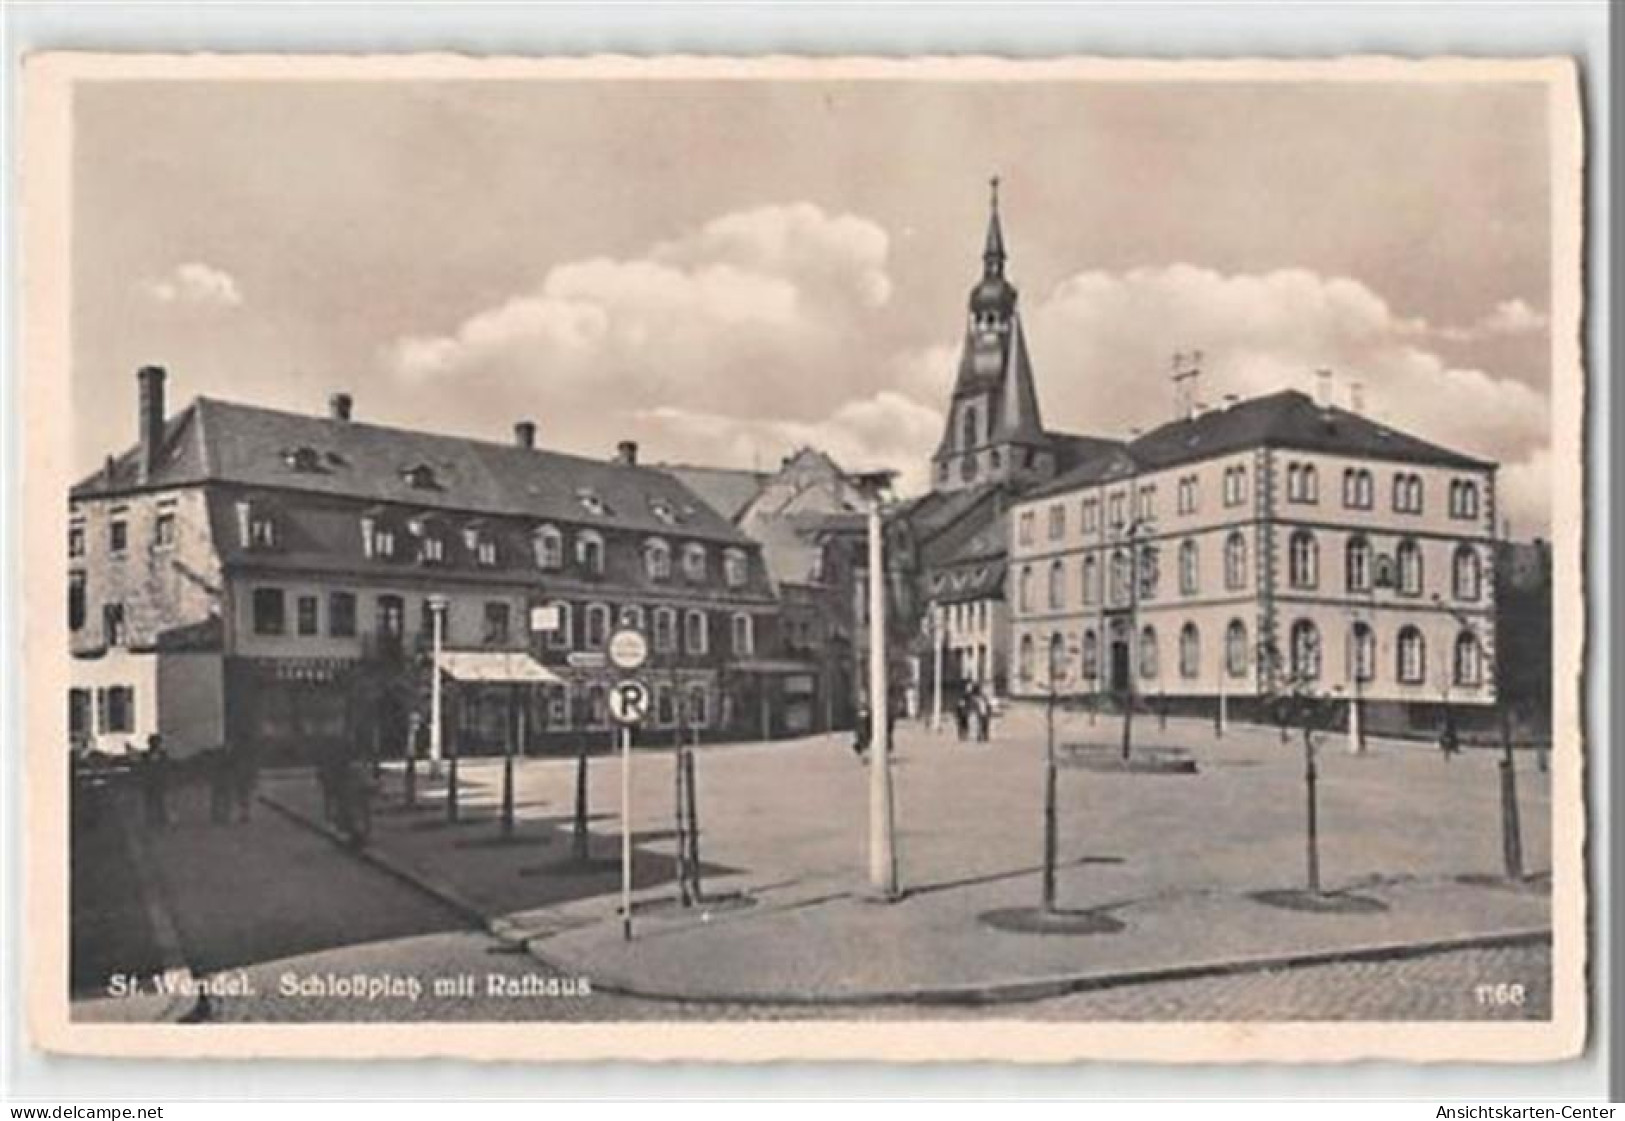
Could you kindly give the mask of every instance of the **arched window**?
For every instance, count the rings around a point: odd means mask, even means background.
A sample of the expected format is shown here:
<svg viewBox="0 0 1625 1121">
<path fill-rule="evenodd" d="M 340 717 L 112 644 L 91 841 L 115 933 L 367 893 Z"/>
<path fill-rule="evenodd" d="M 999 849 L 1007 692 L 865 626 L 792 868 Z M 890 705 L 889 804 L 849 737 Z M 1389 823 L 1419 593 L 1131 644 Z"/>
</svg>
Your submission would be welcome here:
<svg viewBox="0 0 1625 1121">
<path fill-rule="evenodd" d="M 1129 592 L 1131 561 L 1128 552 L 1120 549 L 1114 552 L 1111 559 L 1111 603 L 1118 605 L 1126 603 L 1129 597 Z"/>
<path fill-rule="evenodd" d="M 1367 683 L 1375 678 L 1376 652 L 1375 636 L 1370 626 L 1366 622 L 1358 621 L 1351 626 L 1351 653 L 1352 669 L 1355 680 Z"/>
<path fill-rule="evenodd" d="M 1030 567 L 1024 566 L 1020 571 L 1018 577 L 1018 604 L 1019 610 L 1025 613 L 1031 611 L 1031 594 L 1032 572 Z"/>
<path fill-rule="evenodd" d="M 576 537 L 576 564 L 585 572 L 592 575 L 601 575 L 604 570 L 604 544 L 602 536 L 593 530 L 581 530 Z"/>
<path fill-rule="evenodd" d="M 652 581 L 667 581 L 671 575 L 671 547 L 661 538 L 650 538 L 645 542 L 644 555 L 646 576 Z"/>
<path fill-rule="evenodd" d="M 1099 587 L 1099 575 L 1097 558 L 1091 553 L 1085 557 L 1082 566 L 1081 599 L 1085 605 L 1096 603 L 1098 599 Z"/>
<path fill-rule="evenodd" d="M 1416 540 L 1406 538 L 1399 543 L 1396 550 L 1395 559 L 1397 570 L 1397 582 L 1399 592 L 1406 595 L 1420 595 L 1423 587 L 1423 577 L 1422 554 Z"/>
<path fill-rule="evenodd" d="M 1227 537 L 1225 545 L 1225 581 L 1227 590 L 1239 590 L 1245 588 L 1247 581 L 1247 544 L 1245 536 L 1239 531 L 1234 531 Z"/>
<path fill-rule="evenodd" d="M 1420 684 L 1425 678 L 1425 643 L 1421 632 L 1415 626 L 1406 626 L 1399 632 L 1396 645 L 1397 665 L 1397 677 L 1403 684 Z"/>
<path fill-rule="evenodd" d="M 1370 542 L 1363 536 L 1355 535 L 1348 540 L 1345 550 L 1346 589 L 1351 592 L 1366 592 L 1372 589 L 1371 550 Z"/>
<path fill-rule="evenodd" d="M 535 561 L 538 567 L 545 570 L 557 570 L 563 566 L 563 537 L 559 530 L 551 525 L 543 525 L 536 529 L 533 539 Z"/>
<path fill-rule="evenodd" d="M 1181 676 L 1188 679 L 1197 677 L 1200 669 L 1200 638 L 1198 629 L 1194 623 L 1186 623 L 1182 628 L 1180 634 L 1179 662 Z"/>
<path fill-rule="evenodd" d="M 1081 673 L 1085 682 L 1092 683 L 1099 677 L 1099 651 L 1098 638 L 1094 629 L 1086 629 L 1083 633 L 1081 648 Z"/>
<path fill-rule="evenodd" d="M 1452 517 L 1460 519 L 1471 519 L 1478 517 L 1478 489 L 1475 483 L 1468 480 L 1453 480 L 1450 485 L 1450 513 Z"/>
<path fill-rule="evenodd" d="M 978 443 L 978 431 L 976 409 L 972 406 L 966 406 L 962 414 L 962 431 L 961 448 L 967 450 L 976 447 Z"/>
<path fill-rule="evenodd" d="M 669 607 L 657 607 L 653 614 L 653 645 L 656 652 L 669 653 L 676 651 L 676 611 Z"/>
<path fill-rule="evenodd" d="M 1248 671 L 1250 661 L 1246 626 L 1240 619 L 1230 621 L 1226 629 L 1225 650 L 1226 670 L 1230 677 L 1244 677 Z"/>
<path fill-rule="evenodd" d="M 1291 632 L 1291 673 L 1294 679 L 1300 681 L 1314 681 L 1319 679 L 1321 670 L 1321 648 L 1319 631 L 1313 622 L 1305 619 L 1294 623 Z"/>
<path fill-rule="evenodd" d="M 1293 588 L 1312 589 L 1318 585 L 1318 547 L 1312 534 L 1306 530 L 1300 530 L 1293 533 L 1289 545 L 1289 583 Z"/>
<path fill-rule="evenodd" d="M 1481 645 L 1476 635 L 1470 630 L 1463 630 L 1458 635 L 1455 642 L 1453 667 L 1455 684 L 1461 686 L 1479 686 L 1483 681 L 1483 657 Z"/>
<path fill-rule="evenodd" d="M 1022 682 L 1031 682 L 1033 677 L 1034 644 L 1031 634 L 1023 634 L 1020 640 L 1018 651 L 1018 676 Z"/>
<path fill-rule="evenodd" d="M 572 649 L 574 642 L 574 623 L 571 603 L 559 601 L 553 604 L 558 614 L 558 627 L 547 634 L 550 648 L 567 650 Z"/>
<path fill-rule="evenodd" d="M 754 654 L 754 629 L 752 616 L 744 611 L 732 615 L 730 628 L 732 652 L 736 657 L 748 657 Z"/>
<path fill-rule="evenodd" d="M 692 542 L 685 545 L 682 552 L 684 576 L 689 580 L 696 582 L 702 581 L 706 578 L 707 568 L 707 555 L 705 547 L 700 544 Z"/>
<path fill-rule="evenodd" d="M 607 605 L 595 602 L 586 607 L 584 643 L 587 650 L 602 650 L 607 642 L 610 625 L 610 611 Z"/>
<path fill-rule="evenodd" d="M 1140 671 L 1142 678 L 1150 679 L 1158 676 L 1159 657 L 1156 630 L 1148 625 L 1141 630 L 1139 642 L 1139 653 Z"/>
<path fill-rule="evenodd" d="M 1053 560 L 1050 566 L 1048 576 L 1048 605 L 1051 610 L 1060 610 L 1064 605 L 1064 563 L 1059 560 Z"/>
<path fill-rule="evenodd" d="M 705 728 L 709 722 L 709 707 L 707 690 L 703 684 L 697 684 L 690 687 L 688 696 L 686 718 L 690 727 L 697 728 Z"/>
<path fill-rule="evenodd" d="M 1199 558 L 1198 545 L 1195 540 L 1185 540 L 1180 547 L 1179 562 L 1181 594 L 1192 595 L 1197 594 L 1199 583 Z"/>
<path fill-rule="evenodd" d="M 1466 601 L 1477 601 L 1481 594 L 1481 564 L 1479 554 L 1471 545 L 1463 544 L 1457 548 L 1453 558 L 1452 579 L 1453 593 L 1456 599 Z"/>
<path fill-rule="evenodd" d="M 689 654 L 706 654 L 708 647 L 708 637 L 705 612 L 698 610 L 689 610 L 685 618 L 685 648 Z"/>
<path fill-rule="evenodd" d="M 1066 678 L 1066 655 L 1064 637 L 1058 632 L 1051 635 L 1048 645 L 1048 657 L 1046 665 L 1046 680 L 1052 686 L 1059 686 Z"/>
</svg>

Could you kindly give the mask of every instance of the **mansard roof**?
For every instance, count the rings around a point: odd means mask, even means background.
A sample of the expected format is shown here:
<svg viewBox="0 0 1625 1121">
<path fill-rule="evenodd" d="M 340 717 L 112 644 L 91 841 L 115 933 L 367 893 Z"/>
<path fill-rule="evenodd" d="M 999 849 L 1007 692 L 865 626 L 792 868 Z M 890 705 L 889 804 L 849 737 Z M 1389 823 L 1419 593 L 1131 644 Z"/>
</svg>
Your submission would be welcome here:
<svg viewBox="0 0 1625 1121">
<path fill-rule="evenodd" d="M 138 447 L 129 450 L 73 488 L 72 498 L 110 496 L 130 491 L 210 483 L 276 488 L 362 503 L 565 522 L 748 545 L 749 540 L 727 520 L 668 471 L 470 438 L 282 411 L 201 397 L 167 422 L 164 446 L 151 479 L 140 479 Z"/>
</svg>

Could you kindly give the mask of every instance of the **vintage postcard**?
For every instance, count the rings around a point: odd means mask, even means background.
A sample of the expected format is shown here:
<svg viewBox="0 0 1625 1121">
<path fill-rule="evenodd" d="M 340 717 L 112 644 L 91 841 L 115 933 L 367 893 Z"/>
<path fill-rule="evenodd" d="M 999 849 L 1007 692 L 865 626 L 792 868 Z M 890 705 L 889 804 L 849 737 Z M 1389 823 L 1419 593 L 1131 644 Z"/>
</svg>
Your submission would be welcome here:
<svg viewBox="0 0 1625 1121">
<path fill-rule="evenodd" d="M 1568 59 L 1236 61 L 139 56 L 63 54 L 25 64 L 27 968 L 34 1045 L 51 1051 L 154 1056 L 1000 1060 L 1556 1060 L 1583 1048 L 1587 1030 L 1583 673 L 1582 129 L 1576 68 Z"/>
</svg>

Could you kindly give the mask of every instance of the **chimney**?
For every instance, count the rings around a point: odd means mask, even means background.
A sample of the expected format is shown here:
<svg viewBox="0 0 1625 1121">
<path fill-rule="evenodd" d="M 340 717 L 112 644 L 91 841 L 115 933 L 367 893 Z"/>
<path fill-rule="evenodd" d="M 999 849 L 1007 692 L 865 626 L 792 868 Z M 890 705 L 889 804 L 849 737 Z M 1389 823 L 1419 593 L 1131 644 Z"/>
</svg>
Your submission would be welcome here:
<svg viewBox="0 0 1625 1121">
<path fill-rule="evenodd" d="M 1315 403 L 1324 409 L 1332 408 L 1332 388 L 1333 374 L 1329 368 L 1320 368 L 1315 371 Z"/>
<path fill-rule="evenodd" d="M 528 449 L 535 449 L 537 426 L 533 421 L 524 420 L 515 423 L 513 427 L 514 442 L 517 447 Z"/>
<path fill-rule="evenodd" d="M 347 392 L 335 392 L 329 396 L 329 414 L 332 419 L 347 422 L 351 420 L 353 408 L 353 396 Z"/>
<path fill-rule="evenodd" d="M 1363 382 L 1352 382 L 1349 387 L 1350 411 L 1358 415 L 1364 415 L 1365 409 Z"/>
<path fill-rule="evenodd" d="M 1188 354 L 1180 352 L 1173 355 L 1171 379 L 1174 385 L 1175 401 L 1175 420 L 1192 420 L 1196 414 L 1198 386 L 1201 371 L 1202 351 L 1196 350 Z"/>
<path fill-rule="evenodd" d="M 141 481 L 146 482 L 155 473 L 162 448 L 165 426 L 165 369 L 158 366 L 144 366 L 138 371 L 139 393 L 139 431 L 140 449 L 139 464 Z"/>
<path fill-rule="evenodd" d="M 620 465 L 635 466 L 638 461 L 638 445 L 635 441 L 624 440 L 617 443 L 617 453 L 614 461 Z"/>
</svg>

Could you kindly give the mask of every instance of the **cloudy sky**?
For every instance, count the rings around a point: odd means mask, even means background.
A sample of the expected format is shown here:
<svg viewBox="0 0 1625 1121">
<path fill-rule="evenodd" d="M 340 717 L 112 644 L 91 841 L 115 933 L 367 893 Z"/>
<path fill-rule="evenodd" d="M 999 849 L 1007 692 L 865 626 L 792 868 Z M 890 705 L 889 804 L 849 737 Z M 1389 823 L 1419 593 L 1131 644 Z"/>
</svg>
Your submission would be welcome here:
<svg viewBox="0 0 1625 1121">
<path fill-rule="evenodd" d="M 894 466 L 918 487 L 938 435 L 985 227 L 988 175 L 1001 175 L 1005 231 L 1048 426 L 1116 436 L 1170 417 L 1169 357 L 1179 349 L 1204 351 L 1203 398 L 1311 386 L 1315 367 L 1333 368 L 1342 394 L 1360 381 L 1369 411 L 1432 440 L 1501 461 L 1506 510 L 1519 537 L 1549 531 L 1549 180 L 1543 90 L 1530 85 L 756 82 L 221 83 L 193 82 L 84 84 L 76 95 L 73 325 L 77 463 L 86 470 L 135 438 L 135 367 L 154 362 L 170 368 L 172 408 L 199 394 L 318 412 L 333 389 L 352 391 L 360 418 L 506 439 L 514 419 L 534 418 L 546 445 L 594 455 L 636 438 L 647 460 L 771 466 L 798 444 L 818 443 L 851 467 Z"/>
</svg>

